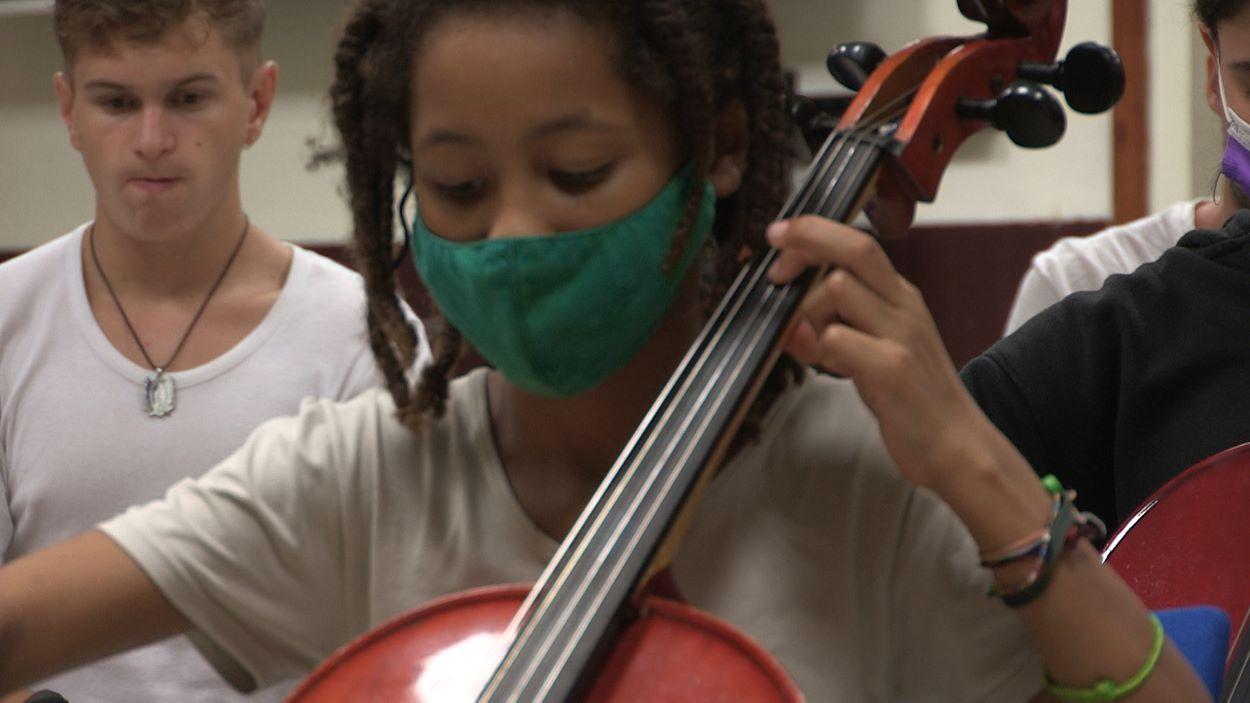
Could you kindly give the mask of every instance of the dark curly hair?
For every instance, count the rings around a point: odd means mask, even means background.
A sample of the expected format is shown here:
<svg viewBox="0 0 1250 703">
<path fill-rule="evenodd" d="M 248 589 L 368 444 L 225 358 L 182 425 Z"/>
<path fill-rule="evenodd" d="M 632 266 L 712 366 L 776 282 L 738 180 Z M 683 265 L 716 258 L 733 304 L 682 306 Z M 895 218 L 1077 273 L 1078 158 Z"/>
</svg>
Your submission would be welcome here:
<svg viewBox="0 0 1250 703">
<path fill-rule="evenodd" d="M 1235 17 L 1250 5 L 1250 0 L 1194 0 L 1194 12 L 1198 19 L 1211 30 L 1213 34 L 1217 31 L 1218 23 Z"/>
<path fill-rule="evenodd" d="M 787 88 L 779 63 L 779 49 L 773 23 L 761 0 L 358 0 L 349 16 L 335 55 L 336 75 L 330 92 L 335 124 L 340 136 L 354 225 L 355 256 L 366 281 L 371 344 L 395 402 L 400 421 L 416 430 L 426 414 L 441 415 L 445 408 L 449 376 L 464 349 L 460 333 L 445 321 L 438 325 L 433 362 L 425 368 L 414 394 L 404 372 L 412 362 L 417 335 L 401 311 L 392 264 L 396 181 L 404 169 L 402 155 L 410 153 L 409 100 L 413 64 L 424 33 L 446 14 L 497 11 L 566 11 L 613 32 L 618 39 L 618 63 L 628 83 L 657 94 L 668 106 L 687 154 L 709 154 L 714 121 L 720 109 L 735 100 L 743 103 L 749 118 L 749 155 L 745 179 L 737 194 L 718 202 L 715 230 L 715 267 L 705 297 L 709 306 L 722 296 L 745 251 L 761 250 L 763 229 L 781 206 L 789 180 L 791 133 L 785 110 Z M 798 373 L 798 363 L 785 357 L 768 381 L 745 432 L 753 434 L 764 409 Z M 673 245 L 673 254 L 684 250 L 700 192 L 695 188 Z M 709 163 L 696 160 L 697 178 L 704 179 Z"/>
</svg>

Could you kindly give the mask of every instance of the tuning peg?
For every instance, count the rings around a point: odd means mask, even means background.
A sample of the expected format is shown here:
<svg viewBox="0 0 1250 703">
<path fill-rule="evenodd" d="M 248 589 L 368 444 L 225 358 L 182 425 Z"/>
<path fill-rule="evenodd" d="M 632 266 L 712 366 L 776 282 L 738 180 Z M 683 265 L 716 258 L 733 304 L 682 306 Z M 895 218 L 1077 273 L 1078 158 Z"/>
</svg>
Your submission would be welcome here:
<svg viewBox="0 0 1250 703">
<path fill-rule="evenodd" d="M 1057 142 L 1065 130 L 1066 122 L 1063 110 L 1056 98 L 1039 85 L 1026 81 L 1016 81 L 1010 85 L 994 100 L 961 99 L 957 105 L 957 112 L 961 117 L 987 121 L 996 128 L 1004 131 L 1016 145 L 1032 148 L 1047 147 Z"/>
<path fill-rule="evenodd" d="M 1088 114 L 1100 113 L 1114 106 L 1122 95 L 1125 87 L 1124 69 L 1118 54 L 1111 48 L 1092 42 L 1085 42 L 1072 47 L 1063 61 L 1052 64 L 1038 63 L 1025 63 L 1020 66 L 1017 74 L 1019 78 L 1052 85 L 1062 91 L 1069 106 L 1076 111 Z"/>
<path fill-rule="evenodd" d="M 789 115 L 794 124 L 798 126 L 810 150 L 815 153 L 836 127 L 837 123 L 836 119 L 822 108 L 816 100 L 806 96 L 797 94 L 790 97 L 788 107 Z"/>
<path fill-rule="evenodd" d="M 827 70 L 840 84 L 852 91 L 859 91 L 868 77 L 886 57 L 885 51 L 875 44 L 864 42 L 852 42 L 837 45 L 829 54 L 826 61 Z"/>
</svg>

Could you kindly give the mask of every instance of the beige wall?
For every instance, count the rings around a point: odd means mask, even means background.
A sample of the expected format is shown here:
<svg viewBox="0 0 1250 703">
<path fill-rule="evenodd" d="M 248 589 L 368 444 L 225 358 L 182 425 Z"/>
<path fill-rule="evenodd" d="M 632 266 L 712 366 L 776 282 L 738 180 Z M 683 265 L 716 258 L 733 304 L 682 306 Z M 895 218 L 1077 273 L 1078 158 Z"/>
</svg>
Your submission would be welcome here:
<svg viewBox="0 0 1250 703">
<path fill-rule="evenodd" d="M 281 63 L 280 95 L 264 138 L 245 155 L 243 173 L 244 203 L 250 214 L 270 231 L 297 242 L 340 239 L 348 226 L 336 168 L 309 174 L 304 168 L 307 138 L 329 134 L 323 93 L 330 77 L 330 45 L 344 0 L 271 0 L 266 52 Z M 0 215 L 0 249 L 34 246 L 90 218 L 93 196 L 76 153 L 68 146 L 52 100 L 50 77 L 60 62 L 45 16 L 0 18 Z M 1108 116 L 1090 117 L 1069 113 L 1068 132 L 1058 146 L 1034 152 L 1014 147 L 1000 134 L 985 132 L 971 140 L 955 159 L 936 204 L 920 209 L 920 222 L 1042 220 L 1110 217 L 1111 125 Z M 1220 149 L 1219 127 L 1194 97 L 1199 65 L 1185 0 L 1150 0 L 1153 24 L 1150 49 L 1156 64 L 1152 84 L 1151 120 L 1153 124 L 1151 203 L 1158 206 L 1203 190 Z M 822 91 L 833 89 L 823 67 L 824 54 L 839 41 L 874 40 L 890 51 L 912 39 L 937 33 L 970 33 L 978 28 L 958 15 L 953 0 L 769 0 L 781 29 L 785 60 L 800 72 L 800 89 Z M 1110 34 L 1109 3 L 1104 0 L 1071 0 L 1064 48 L 1086 39 L 1107 42 Z M 1215 157 L 1205 152 L 1214 141 Z"/>
<path fill-rule="evenodd" d="M 1067 132 L 1058 145 L 1041 151 L 1016 148 L 1004 135 L 988 129 L 970 139 L 957 154 L 941 186 L 937 203 L 921 206 L 916 217 L 921 222 L 1040 220 L 1106 217 L 1110 212 L 1110 118 L 1082 116 L 1069 112 Z M 982 29 L 962 17 L 951 0 L 891 0 L 816 2 L 809 0 L 770 0 L 784 34 L 785 60 L 799 69 L 801 91 L 835 90 L 824 68 L 824 56 L 836 43 L 855 40 L 874 41 L 891 53 L 917 37 L 939 34 L 967 35 Z M 1076 0 L 1069 2 L 1069 17 L 1061 53 L 1074 43 L 1086 40 L 1108 42 L 1110 34 L 1109 4 L 1103 0 Z"/>
</svg>

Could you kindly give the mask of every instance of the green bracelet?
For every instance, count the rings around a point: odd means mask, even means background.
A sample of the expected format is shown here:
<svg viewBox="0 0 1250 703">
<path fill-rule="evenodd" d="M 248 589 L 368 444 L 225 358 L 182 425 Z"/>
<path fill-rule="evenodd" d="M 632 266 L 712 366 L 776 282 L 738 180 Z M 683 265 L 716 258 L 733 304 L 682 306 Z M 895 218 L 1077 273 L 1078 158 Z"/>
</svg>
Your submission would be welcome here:
<svg viewBox="0 0 1250 703">
<path fill-rule="evenodd" d="M 1107 678 L 1088 688 L 1071 688 L 1058 685 L 1047 672 L 1045 679 L 1047 691 L 1056 698 L 1073 703 L 1108 703 L 1119 700 L 1131 694 L 1141 687 L 1156 667 L 1165 641 L 1165 637 L 1162 625 L 1158 617 L 1151 612 L 1149 619 L 1152 626 L 1154 639 L 1148 658 L 1140 670 L 1120 685 Z"/>
</svg>

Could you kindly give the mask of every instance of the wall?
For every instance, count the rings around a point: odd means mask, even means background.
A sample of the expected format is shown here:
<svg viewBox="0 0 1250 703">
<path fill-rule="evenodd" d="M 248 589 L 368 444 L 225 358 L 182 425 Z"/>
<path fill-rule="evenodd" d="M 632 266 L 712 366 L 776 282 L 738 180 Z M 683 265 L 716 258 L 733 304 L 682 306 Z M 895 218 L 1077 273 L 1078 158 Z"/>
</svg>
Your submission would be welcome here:
<svg viewBox="0 0 1250 703">
<path fill-rule="evenodd" d="M 323 92 L 330 79 L 330 48 L 344 0 L 271 0 L 266 52 L 281 63 L 280 94 L 264 138 L 244 156 L 243 176 L 245 207 L 270 231 L 289 239 L 308 242 L 340 240 L 347 227 L 347 215 L 339 190 L 337 168 L 309 174 L 303 166 L 309 152 L 306 139 L 329 136 Z M 68 145 L 52 99 L 51 74 L 59 68 L 59 58 L 46 16 L 0 18 L 0 162 L 0 249 L 26 248 L 60 234 L 90 217 L 93 196 L 77 155 Z M 1098 220 L 1110 217 L 1111 119 L 1069 114 L 1068 132 L 1058 146 L 1038 152 L 1016 148 L 1002 135 L 987 130 L 970 140 L 956 157 L 936 204 L 922 207 L 917 218 L 922 223 Z M 825 53 L 838 42 L 864 39 L 894 51 L 912 39 L 937 33 L 967 34 L 979 28 L 960 17 L 952 0 L 768 0 L 781 27 L 785 61 L 799 70 L 800 90 L 826 92 L 834 88 L 823 67 Z M 1194 168 L 1194 144 L 1203 143 L 1205 106 L 1179 111 L 1177 105 L 1193 105 L 1195 61 L 1186 0 L 1149 0 L 1155 25 L 1167 31 L 1151 39 L 1151 54 L 1159 58 L 1152 84 L 1151 120 L 1167 129 L 1168 139 L 1154 138 L 1152 149 L 1152 203 L 1160 206 L 1195 192 L 1210 167 Z M 1071 0 L 1063 49 L 1080 40 L 1107 41 L 1110 34 L 1109 4 L 1100 0 Z"/>
<path fill-rule="evenodd" d="M 1070 220 L 1107 217 L 1111 209 L 1110 181 L 1111 129 L 1109 116 L 1085 117 L 1069 111 L 1067 132 L 1057 146 L 1038 151 L 1016 148 L 1001 134 L 988 129 L 971 138 L 957 154 L 943 183 L 936 203 L 919 208 L 917 222 Z M 954 0 L 890 0 L 823 2 L 804 0 L 774 0 L 770 2 L 783 32 L 784 60 L 798 69 L 800 93 L 840 90 L 824 70 L 824 56 L 837 43 L 856 40 L 873 41 L 892 53 L 913 39 L 938 34 L 967 35 L 984 29 L 959 15 Z M 1060 53 L 1081 40 L 1110 41 L 1110 5 L 1104 1 L 1074 0 L 1069 2 L 1069 16 Z"/>
</svg>

